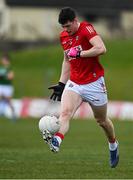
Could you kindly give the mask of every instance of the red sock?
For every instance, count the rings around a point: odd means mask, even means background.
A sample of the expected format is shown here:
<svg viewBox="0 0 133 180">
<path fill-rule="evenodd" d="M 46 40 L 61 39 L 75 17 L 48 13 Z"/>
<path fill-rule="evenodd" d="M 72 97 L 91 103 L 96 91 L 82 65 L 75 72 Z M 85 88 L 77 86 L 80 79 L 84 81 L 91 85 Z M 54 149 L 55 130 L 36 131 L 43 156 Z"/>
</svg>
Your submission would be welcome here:
<svg viewBox="0 0 133 180">
<path fill-rule="evenodd" d="M 62 140 L 64 139 L 64 135 L 61 133 L 57 132 L 56 134 L 55 132 L 55 136 L 59 136 Z"/>
<path fill-rule="evenodd" d="M 109 143 L 115 143 L 116 142 L 116 138 L 109 140 Z"/>
</svg>

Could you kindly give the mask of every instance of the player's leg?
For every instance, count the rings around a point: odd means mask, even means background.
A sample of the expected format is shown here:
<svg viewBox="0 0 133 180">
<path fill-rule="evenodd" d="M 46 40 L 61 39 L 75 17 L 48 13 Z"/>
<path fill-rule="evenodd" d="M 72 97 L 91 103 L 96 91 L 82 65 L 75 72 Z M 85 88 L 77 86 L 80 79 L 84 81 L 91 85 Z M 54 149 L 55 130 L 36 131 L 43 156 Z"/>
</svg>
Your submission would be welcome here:
<svg viewBox="0 0 133 180">
<path fill-rule="evenodd" d="M 107 104 L 106 104 L 102 106 L 97 106 L 91 105 L 94 115 L 95 118 L 97 122 L 103 129 L 104 130 L 107 137 L 109 141 L 113 141 L 115 139 L 115 135 L 114 128 L 112 121 L 107 117 Z"/>
<path fill-rule="evenodd" d="M 6 104 L 2 96 L 0 96 L 0 115 L 3 116 L 4 116 L 5 110 L 5 106 Z"/>
<path fill-rule="evenodd" d="M 16 116 L 14 107 L 12 103 L 12 96 L 14 92 L 14 88 L 10 85 L 5 85 L 4 87 L 3 85 L 4 92 L 3 93 L 3 97 L 6 104 L 10 107 L 12 115 L 12 120 L 15 121 L 16 121 Z"/>
<path fill-rule="evenodd" d="M 0 85 L 0 115 L 2 115 L 3 117 L 5 110 L 5 103 L 3 98 L 4 88 L 3 90 L 3 85 Z"/>
<path fill-rule="evenodd" d="M 49 143 L 50 148 L 53 152 L 57 152 L 59 151 L 59 147 L 61 143 L 64 138 L 64 135 L 68 132 L 69 128 L 70 119 L 72 118 L 77 109 L 80 105 L 82 103 L 82 99 L 80 95 L 73 91 L 69 90 L 64 90 L 62 97 L 61 104 L 61 111 L 59 119 L 60 123 L 60 128 L 59 132 L 55 134 L 51 141 L 51 143 Z"/>
<path fill-rule="evenodd" d="M 14 107 L 12 103 L 12 97 L 8 97 L 10 96 L 6 97 L 5 96 L 5 100 L 6 102 L 9 106 L 11 110 L 12 114 L 12 120 L 15 121 L 16 121 L 16 116 Z"/>
<path fill-rule="evenodd" d="M 104 80 L 103 76 L 102 78 L 101 76 L 98 80 L 89 84 L 85 85 L 82 86 L 83 91 L 83 95 L 82 93 L 84 99 L 89 102 L 91 106 L 94 113 L 94 117 L 95 117 L 98 123 L 103 129 L 108 139 L 110 152 L 111 166 L 111 167 L 115 167 L 118 163 L 119 158 L 118 151 L 118 144 L 115 138 L 115 134 L 114 127 L 112 122 L 107 116 L 107 103 L 108 101 L 106 88 Z"/>
<path fill-rule="evenodd" d="M 82 103 L 82 99 L 80 95 L 73 91 L 69 90 L 65 90 L 62 96 L 61 107 L 61 111 L 59 119 L 61 124 L 61 126 L 59 132 L 64 135 L 66 134 L 69 128 L 69 123 L 70 119 L 71 119 L 78 108 L 81 104 Z"/>
<path fill-rule="evenodd" d="M 116 139 L 114 127 L 112 122 L 107 116 L 107 104 L 106 104 L 102 106 L 97 106 L 91 105 L 92 109 L 94 113 L 94 116 L 97 122 L 103 129 L 107 137 L 109 143 L 110 155 L 110 161 L 111 167 L 116 167 L 118 163 L 119 159 L 118 144 L 117 140 Z"/>
</svg>

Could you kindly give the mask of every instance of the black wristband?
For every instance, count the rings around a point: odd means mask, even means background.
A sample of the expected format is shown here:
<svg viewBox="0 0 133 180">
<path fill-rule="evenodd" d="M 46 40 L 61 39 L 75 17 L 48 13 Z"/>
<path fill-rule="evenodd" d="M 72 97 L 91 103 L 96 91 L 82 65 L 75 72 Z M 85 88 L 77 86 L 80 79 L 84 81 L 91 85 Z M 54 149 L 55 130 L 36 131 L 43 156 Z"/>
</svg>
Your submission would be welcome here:
<svg viewBox="0 0 133 180">
<path fill-rule="evenodd" d="M 63 87 L 65 87 L 65 84 L 61 82 L 57 83 Z"/>
<path fill-rule="evenodd" d="M 80 55 L 81 51 L 78 51 L 77 56 L 75 57 L 80 58 Z"/>
</svg>

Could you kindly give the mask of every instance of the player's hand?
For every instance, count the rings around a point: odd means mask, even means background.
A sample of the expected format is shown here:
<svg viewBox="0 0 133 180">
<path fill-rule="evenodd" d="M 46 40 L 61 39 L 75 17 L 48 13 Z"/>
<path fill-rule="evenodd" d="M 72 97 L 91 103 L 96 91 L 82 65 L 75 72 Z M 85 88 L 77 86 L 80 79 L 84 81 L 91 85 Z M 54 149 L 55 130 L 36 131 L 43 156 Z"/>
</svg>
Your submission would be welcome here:
<svg viewBox="0 0 133 180">
<path fill-rule="evenodd" d="M 81 57 L 80 56 L 81 51 L 77 49 L 72 47 L 69 51 L 67 55 L 70 57 L 77 58 Z"/>
<path fill-rule="evenodd" d="M 65 88 L 65 84 L 61 82 L 60 82 L 56 85 L 54 85 L 48 88 L 49 89 L 53 89 L 53 92 L 50 98 L 51 99 L 55 101 L 58 100 L 56 101 L 61 101 L 61 97 L 64 89 Z"/>
</svg>

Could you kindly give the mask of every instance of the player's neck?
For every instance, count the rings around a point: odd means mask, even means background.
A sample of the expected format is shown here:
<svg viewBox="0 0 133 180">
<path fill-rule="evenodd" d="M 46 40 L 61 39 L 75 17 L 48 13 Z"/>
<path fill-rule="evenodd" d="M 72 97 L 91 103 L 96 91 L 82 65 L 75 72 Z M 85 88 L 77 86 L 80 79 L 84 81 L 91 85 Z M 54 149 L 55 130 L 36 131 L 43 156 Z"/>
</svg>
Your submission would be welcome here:
<svg viewBox="0 0 133 180">
<path fill-rule="evenodd" d="M 80 22 L 76 23 L 78 24 L 78 30 L 80 26 Z"/>
<path fill-rule="evenodd" d="M 77 33 L 78 30 L 80 26 L 80 22 L 77 22 L 77 26 L 76 30 L 74 34 Z"/>
</svg>

